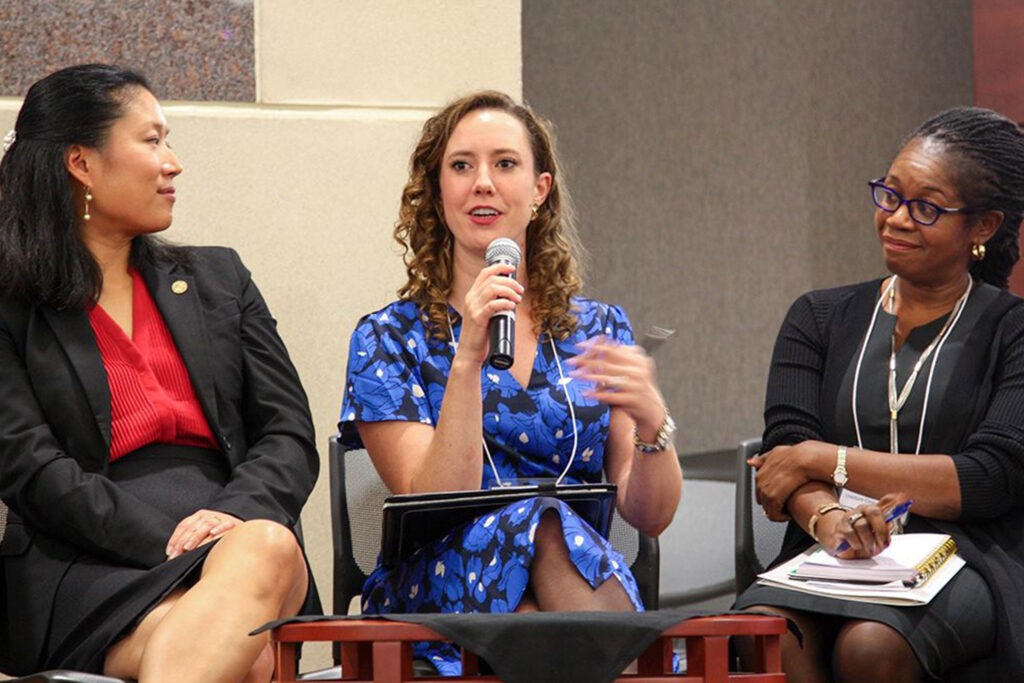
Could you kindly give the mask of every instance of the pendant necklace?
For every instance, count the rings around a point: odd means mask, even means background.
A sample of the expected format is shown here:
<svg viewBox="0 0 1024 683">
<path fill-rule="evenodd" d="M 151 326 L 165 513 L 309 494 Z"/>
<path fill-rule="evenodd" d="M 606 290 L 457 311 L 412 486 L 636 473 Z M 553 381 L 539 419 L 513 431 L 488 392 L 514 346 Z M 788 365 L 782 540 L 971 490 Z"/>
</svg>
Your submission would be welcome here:
<svg viewBox="0 0 1024 683">
<path fill-rule="evenodd" d="M 942 345 L 951 333 L 963 310 L 973 285 L 973 279 L 969 277 L 968 285 L 950 313 L 941 330 L 921 354 L 901 390 L 897 391 L 896 366 L 896 334 L 895 327 L 891 337 L 887 392 L 890 423 L 890 453 L 895 454 L 899 453 L 898 414 L 906 403 L 913 389 L 920 371 L 933 352 Z M 890 312 L 894 313 L 894 308 L 896 288 L 895 283 L 897 276 L 893 276 L 893 282 L 889 290 Z M 931 384 L 932 372 L 929 372 L 925 405 L 922 409 L 921 427 L 923 431 L 924 413 Z M 938 352 L 932 366 L 933 371 L 938 358 Z"/>
</svg>

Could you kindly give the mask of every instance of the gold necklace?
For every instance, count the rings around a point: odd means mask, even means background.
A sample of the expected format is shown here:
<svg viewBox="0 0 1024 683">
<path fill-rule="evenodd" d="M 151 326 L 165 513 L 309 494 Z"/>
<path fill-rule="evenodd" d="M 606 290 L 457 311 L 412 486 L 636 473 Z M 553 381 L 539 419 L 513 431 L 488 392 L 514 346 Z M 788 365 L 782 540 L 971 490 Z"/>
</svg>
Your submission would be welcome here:
<svg viewBox="0 0 1024 683">
<path fill-rule="evenodd" d="M 942 328 L 917 360 L 901 391 L 897 391 L 896 370 L 896 336 L 895 327 L 891 339 L 891 349 L 888 372 L 888 405 L 890 413 L 890 453 L 895 454 L 899 453 L 898 432 L 898 415 L 912 391 L 920 370 L 932 353 L 945 339 L 951 332 L 965 305 L 973 285 L 973 279 L 969 277 L 968 285 L 950 313 Z M 894 314 L 895 288 L 897 276 L 893 276 L 893 281 L 889 291 L 890 312 Z"/>
</svg>

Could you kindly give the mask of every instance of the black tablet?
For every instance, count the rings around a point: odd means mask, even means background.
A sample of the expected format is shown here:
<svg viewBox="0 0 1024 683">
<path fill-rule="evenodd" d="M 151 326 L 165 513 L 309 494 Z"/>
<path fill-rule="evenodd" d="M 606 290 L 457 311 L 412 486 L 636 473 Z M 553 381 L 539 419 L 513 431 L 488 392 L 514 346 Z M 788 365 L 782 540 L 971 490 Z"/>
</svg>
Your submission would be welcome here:
<svg viewBox="0 0 1024 683">
<path fill-rule="evenodd" d="M 547 496 L 564 501 L 583 519 L 600 534 L 607 538 L 615 509 L 617 485 L 608 483 L 597 484 L 539 485 L 514 486 L 482 490 L 393 495 L 386 498 L 383 507 L 382 545 L 381 549 L 382 563 L 390 567 L 407 557 L 417 549 L 444 535 L 453 529 L 490 511 L 501 508 L 518 500 Z"/>
</svg>

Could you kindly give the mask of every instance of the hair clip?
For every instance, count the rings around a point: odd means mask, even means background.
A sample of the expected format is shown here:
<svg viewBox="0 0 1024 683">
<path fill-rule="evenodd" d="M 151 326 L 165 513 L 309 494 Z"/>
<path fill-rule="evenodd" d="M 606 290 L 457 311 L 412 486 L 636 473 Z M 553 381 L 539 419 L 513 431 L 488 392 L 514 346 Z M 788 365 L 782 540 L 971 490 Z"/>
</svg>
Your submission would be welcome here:
<svg viewBox="0 0 1024 683">
<path fill-rule="evenodd" d="M 16 139 L 16 130 L 12 128 L 3 138 L 2 150 L 5 154 L 14 143 Z"/>
</svg>

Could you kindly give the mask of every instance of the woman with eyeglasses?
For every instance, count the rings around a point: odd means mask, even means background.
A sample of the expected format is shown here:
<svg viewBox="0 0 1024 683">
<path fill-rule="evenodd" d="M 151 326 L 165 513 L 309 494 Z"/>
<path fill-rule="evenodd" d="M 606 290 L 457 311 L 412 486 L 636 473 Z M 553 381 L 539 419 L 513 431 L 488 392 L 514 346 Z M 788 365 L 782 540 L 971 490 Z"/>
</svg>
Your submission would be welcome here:
<svg viewBox="0 0 1024 683">
<path fill-rule="evenodd" d="M 889 277 L 804 295 L 791 307 L 777 340 L 768 381 L 762 454 L 749 461 L 757 471 L 757 496 L 770 519 L 791 520 L 777 565 L 818 542 L 841 557 L 872 557 L 887 547 L 891 530 L 885 516 L 898 502 L 914 501 L 905 530 L 952 534 L 966 565 L 927 606 L 897 607 L 829 598 L 755 584 L 737 598 L 737 608 L 780 612 L 800 625 L 803 641 L 787 635 L 783 645 L 783 664 L 790 681 L 920 681 L 965 674 L 971 680 L 1021 680 L 1024 670 L 1024 590 L 1024 345 L 1024 301 L 1007 291 L 1008 277 L 1019 256 L 1018 234 L 1024 208 L 1024 134 L 1016 123 L 984 108 L 954 108 L 929 119 L 908 137 L 883 177 L 869 183 L 875 207 L 875 224 Z"/>
</svg>

